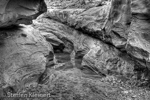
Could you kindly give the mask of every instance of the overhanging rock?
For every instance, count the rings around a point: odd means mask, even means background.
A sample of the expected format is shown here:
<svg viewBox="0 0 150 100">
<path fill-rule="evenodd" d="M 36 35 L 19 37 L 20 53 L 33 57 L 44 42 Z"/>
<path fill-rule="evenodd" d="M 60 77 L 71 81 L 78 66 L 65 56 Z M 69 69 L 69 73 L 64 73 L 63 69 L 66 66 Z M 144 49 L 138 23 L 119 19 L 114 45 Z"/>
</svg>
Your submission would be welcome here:
<svg viewBox="0 0 150 100">
<path fill-rule="evenodd" d="M 45 4 L 44 0 L 0 0 L 0 27 L 6 27 L 11 25 L 24 24 L 30 24 L 32 23 L 32 19 L 34 19 L 41 14 L 47 10 L 46 4 Z"/>
</svg>

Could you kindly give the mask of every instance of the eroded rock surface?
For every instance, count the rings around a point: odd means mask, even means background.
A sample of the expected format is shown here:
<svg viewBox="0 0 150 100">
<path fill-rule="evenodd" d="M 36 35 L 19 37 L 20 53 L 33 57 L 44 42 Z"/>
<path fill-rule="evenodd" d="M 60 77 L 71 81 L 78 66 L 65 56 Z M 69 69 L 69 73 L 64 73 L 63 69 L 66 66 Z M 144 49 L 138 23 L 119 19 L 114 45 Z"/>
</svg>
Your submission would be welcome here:
<svg viewBox="0 0 150 100">
<path fill-rule="evenodd" d="M 47 10 L 46 5 L 44 1 L 45 0 L 0 0 L 0 27 L 5 27 L 9 26 L 13 24 L 32 24 L 32 20 L 34 19 Z"/>
<path fill-rule="evenodd" d="M 106 0 L 60 0 L 54 1 L 56 0 L 45 0 L 47 5 L 48 5 L 48 8 L 58 8 L 62 9 L 67 8 L 87 8 L 85 9 L 93 7 L 100 5 L 101 5 L 102 2 Z"/>
<path fill-rule="evenodd" d="M 69 8 L 61 9 L 57 9 L 49 8 L 47 13 L 44 15 L 47 17 L 54 20 L 58 21 L 67 25 L 85 34 L 87 34 L 104 42 L 107 44 L 111 45 L 118 50 L 123 53 L 124 53 L 132 59 L 134 63 L 135 64 L 134 69 L 140 71 L 141 69 L 144 70 L 148 70 L 150 65 L 149 64 L 149 52 L 150 54 L 149 48 L 149 44 L 148 39 L 149 39 L 148 35 L 149 25 L 149 1 L 145 0 L 144 1 L 134 0 L 123 0 L 125 1 L 119 0 L 111 0 L 105 1 L 106 0 L 102 1 L 101 0 L 101 5 L 100 5 L 86 9 L 87 8 L 76 8 L 78 7 L 73 8 L 67 7 Z"/>
<path fill-rule="evenodd" d="M 74 27 L 76 29 L 83 29 L 87 31 L 92 32 L 101 31 L 101 30 L 104 26 L 106 22 L 110 7 L 110 2 L 106 2 L 108 3 L 102 6 L 98 6 L 92 7 L 88 9 L 84 8 L 73 8 L 59 9 L 55 8 L 57 9 L 48 9 L 47 15 L 46 13 L 45 16 L 46 16 L 61 22 L 64 23 L 68 24 L 70 26 Z"/>
<path fill-rule="evenodd" d="M 33 21 L 32 27 L 30 26 L 30 31 L 26 32 L 29 27 L 23 27 L 16 30 L 2 31 L 9 33 L 9 34 L 2 33 L 2 42 L 1 41 L 2 46 L 0 50 L 3 52 L 2 58 L 6 59 L 10 51 L 10 55 L 15 54 L 14 56 L 8 56 L 10 59 L 6 60 L 9 64 L 2 60 L 2 64 L 4 71 L 1 72 L 3 77 L 2 82 L 7 84 L 6 88 L 0 89 L 0 93 L 6 93 L 15 89 L 14 84 L 18 84 L 19 89 L 15 92 L 26 93 L 32 92 L 37 93 L 49 93 L 51 96 L 51 100 L 102 100 L 149 100 L 149 89 L 150 76 L 149 47 L 149 37 L 148 33 L 149 29 L 149 1 L 147 0 L 139 1 L 141 0 L 56 0 L 45 0 L 48 7 L 48 11 L 37 19 Z M 29 100 L 40 100 L 44 98 L 30 98 Z M 22 66 L 27 68 L 29 70 L 22 70 Z M 17 55 L 14 50 L 21 51 Z M 10 36 L 10 34 L 15 32 L 15 35 Z M 39 30 L 34 34 L 34 30 Z M 4 39 L 7 43 L 2 43 Z M 23 61 L 26 61 L 25 66 Z M 29 66 L 26 67 L 26 62 Z M 9 47 L 10 43 L 12 47 Z M 21 79 L 21 81 L 15 82 Z M 31 38 L 29 39 L 28 34 Z M 18 98 L 12 99 L 17 100 Z M 47 100 L 50 98 L 45 98 Z M 2 45 L 4 44 L 9 46 Z M 14 46 L 16 46 L 15 50 Z"/>
<path fill-rule="evenodd" d="M 81 32 L 78 31 L 63 24 L 45 17 L 44 16 L 39 18 L 34 23 L 34 27 L 38 29 L 43 32 L 45 32 L 50 35 L 51 34 L 55 35 L 58 38 L 62 41 L 64 45 L 64 49 L 60 48 L 61 53 L 58 53 L 54 51 L 55 53 L 53 54 L 57 57 L 55 58 L 59 58 L 59 56 L 65 56 L 66 52 L 69 56 L 67 57 L 69 58 L 67 62 L 65 63 L 63 57 L 61 60 L 58 59 L 58 62 L 64 63 L 63 65 L 57 66 L 60 70 L 74 67 L 79 69 L 83 71 L 87 76 L 100 77 L 104 77 L 111 74 L 120 75 L 127 78 L 134 78 L 131 76 L 133 76 L 137 77 L 134 71 L 134 61 L 132 61 L 130 57 L 121 52 L 117 49 L 110 45 L 107 45 L 107 44 L 103 42 L 86 35 Z M 67 68 L 68 62 L 72 63 L 71 64 L 69 68 L 69 65 Z M 60 55 L 60 54 L 64 54 L 65 55 Z M 56 38 L 52 39 L 55 40 L 55 39 Z"/>
<path fill-rule="evenodd" d="M 18 90 L 19 89 L 20 89 L 26 85 L 27 85 L 33 82 L 37 82 L 37 81 L 41 74 L 45 71 L 46 67 L 47 59 L 51 51 L 52 54 L 53 52 L 52 46 L 44 39 L 44 38 L 39 32 L 39 31 L 30 26 L 19 26 L 17 29 L 17 27 L 10 29 L 5 30 L 5 29 L 0 31 L 0 53 L 1 51 L 0 64 L 1 69 L 0 72 L 1 78 L 0 80 L 1 84 L 5 85 L 6 86 L 16 86 Z M 53 59 L 53 56 L 51 56 L 51 59 Z"/>
</svg>

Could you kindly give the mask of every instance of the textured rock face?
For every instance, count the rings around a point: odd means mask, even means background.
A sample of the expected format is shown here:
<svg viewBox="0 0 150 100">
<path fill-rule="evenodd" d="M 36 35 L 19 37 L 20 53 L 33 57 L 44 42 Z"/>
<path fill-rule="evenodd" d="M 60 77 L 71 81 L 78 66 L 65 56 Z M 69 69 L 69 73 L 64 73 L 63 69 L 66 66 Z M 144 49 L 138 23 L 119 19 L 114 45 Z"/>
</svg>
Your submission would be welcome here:
<svg viewBox="0 0 150 100">
<path fill-rule="evenodd" d="M 105 43 L 84 34 L 78 31 L 60 23 L 56 21 L 51 20 L 47 18 L 41 17 L 42 18 L 38 18 L 36 22 L 34 22 L 35 29 L 36 28 L 43 32 L 41 33 L 45 32 L 50 35 L 52 34 L 56 36 L 58 38 L 57 41 L 58 43 L 62 43 L 63 41 L 64 47 L 64 49 L 58 47 L 61 51 L 62 54 L 66 52 L 70 54 L 68 62 L 71 62 L 70 68 L 73 66 L 77 68 L 82 70 L 83 72 L 84 73 L 90 76 L 97 77 L 102 77 L 113 74 L 120 75 L 122 75 L 127 78 L 133 78 L 130 76 L 135 76 L 136 78 L 136 74 L 134 72 L 134 62 L 130 60 L 132 59 L 112 46 L 110 46 Z M 68 65 L 67 64 L 66 62 L 62 62 L 63 64 L 58 67 L 64 68 Z M 53 53 L 57 56 L 55 57 L 58 58 L 57 55 L 57 53 Z M 55 38 L 53 38 L 53 41 L 57 39 Z M 60 42 L 61 39 L 62 42 Z M 54 42 L 49 42 L 52 43 Z"/>
<path fill-rule="evenodd" d="M 66 23 L 70 26 L 75 27 L 75 29 L 84 29 L 90 32 L 100 31 L 104 26 L 106 22 L 110 7 L 110 2 L 107 2 L 107 4 L 103 6 L 92 7 L 88 9 L 82 8 L 74 8 L 58 9 L 49 9 L 46 15 L 46 16 L 51 18 L 62 22 L 62 23 Z"/>
<path fill-rule="evenodd" d="M 4 27 L 9 26 L 13 24 L 30 24 L 32 23 L 32 19 L 34 19 L 42 13 L 46 11 L 47 7 L 46 9 L 46 5 L 44 1 L 45 0 L 0 0 L 0 27 Z"/>
<path fill-rule="evenodd" d="M 56 0 L 58 1 L 52 0 L 45 0 L 47 5 L 48 5 L 48 8 L 58 8 L 62 9 L 67 8 L 87 8 L 94 7 L 100 4 L 102 4 L 100 3 L 106 0 Z"/>
<path fill-rule="evenodd" d="M 129 45 L 130 45 L 134 48 L 136 49 L 137 47 L 137 51 L 136 52 L 142 56 L 140 56 L 136 55 L 141 59 L 145 59 L 148 62 L 150 62 L 149 57 L 150 59 L 149 53 L 150 55 L 150 45 L 149 38 L 150 40 L 149 33 L 150 28 L 149 30 L 150 23 L 149 21 L 150 15 L 149 17 L 150 12 L 150 10 L 149 12 L 150 6 L 149 8 L 150 1 L 146 0 L 142 1 L 136 0 L 134 0 L 132 1 L 131 10 L 133 18 L 133 21 L 132 19 L 131 24 L 128 39 Z M 150 65 L 146 66 L 149 67 L 149 66 Z"/>
<path fill-rule="evenodd" d="M 94 7 L 88 9 L 80 8 L 81 9 L 76 8 L 72 9 L 70 8 L 62 9 L 58 9 L 54 10 L 50 9 L 46 15 L 47 16 L 63 23 L 67 23 L 68 25 L 80 30 L 84 31 L 90 35 L 103 40 L 111 43 L 118 48 L 122 47 L 123 48 L 130 54 L 139 59 L 149 59 L 149 46 L 148 37 L 149 17 L 149 1 L 143 0 L 145 1 L 131 0 L 123 0 L 125 1 L 119 0 L 113 0 L 111 1 L 112 2 L 108 1 L 102 6 Z M 143 54 L 142 55 L 141 50 L 143 50 Z M 101 29 L 106 29 L 104 33 L 104 30 Z M 133 49 L 135 50 L 131 50 L 131 48 Z"/>
<path fill-rule="evenodd" d="M 5 30 L 5 29 L 0 31 L 0 50 L 1 54 L 0 61 L 1 72 L 0 70 L 1 80 L 0 78 L 1 83 L 5 84 L 9 86 L 17 86 L 17 88 L 19 88 L 23 87 L 27 84 L 31 82 L 36 82 L 41 74 L 45 71 L 45 67 L 47 62 L 47 58 L 49 54 L 53 52 L 52 49 L 51 45 L 46 42 L 43 36 L 40 35 L 39 31 L 30 26 L 21 26 L 18 28 L 14 28 Z M 53 56 L 50 57 L 53 59 Z"/>
<path fill-rule="evenodd" d="M 143 33 L 145 36 L 145 32 L 147 35 L 148 25 L 149 27 L 149 22 L 146 21 L 148 16 L 148 11 L 144 11 L 148 9 L 147 6 L 144 5 L 144 2 L 146 2 L 146 0 L 141 2 L 139 5 L 139 1 L 133 0 L 134 1 L 127 0 L 123 1 L 119 0 L 113 0 L 110 12 L 108 22 L 107 20 L 106 28 L 107 32 L 111 35 L 112 39 L 112 43 L 117 47 L 121 47 L 122 45 L 122 48 L 126 49 L 127 52 L 133 56 L 139 59 L 144 59 L 149 62 L 149 44 L 147 40 L 145 40 L 149 37 L 145 38 L 143 37 Z M 121 43 L 119 44 L 118 45 L 116 38 Z M 143 16 L 143 19 L 139 19 L 142 18 Z M 118 4 L 120 5 L 117 5 Z"/>
<path fill-rule="evenodd" d="M 32 26 L 24 26 L 19 28 L 5 29 L 0 30 L 0 51 L 2 55 L 0 59 L 1 73 L 1 83 L 5 84 L 6 88 L 0 88 L 0 97 L 9 92 L 29 93 L 33 92 L 39 94 L 43 93 L 50 94 L 52 100 L 129 100 L 149 100 L 149 96 L 150 92 L 148 90 L 144 90 L 143 86 L 149 88 L 150 77 L 149 46 L 149 1 L 147 0 L 139 1 L 141 0 L 56 0 L 46 0 L 48 7 L 48 12 L 34 20 Z M 30 98 L 29 100 L 43 100 L 43 98 Z M 15 83 L 18 90 L 15 91 Z M 19 99 L 17 98 L 13 100 Z"/>
<path fill-rule="evenodd" d="M 69 7 L 65 9 L 49 9 L 47 14 L 45 14 L 45 16 L 63 23 L 68 25 L 82 32 L 98 39 L 99 39 L 107 44 L 108 43 L 121 52 L 124 53 L 131 58 L 134 63 L 135 63 L 134 68 L 136 70 L 145 70 L 149 69 L 150 64 L 149 63 L 149 52 L 150 54 L 149 45 L 149 1 L 147 0 L 140 1 L 138 0 L 112 0 L 110 1 L 102 1 L 100 5 L 96 7 L 92 7 L 87 9 L 83 8 L 69 8 Z"/>
</svg>

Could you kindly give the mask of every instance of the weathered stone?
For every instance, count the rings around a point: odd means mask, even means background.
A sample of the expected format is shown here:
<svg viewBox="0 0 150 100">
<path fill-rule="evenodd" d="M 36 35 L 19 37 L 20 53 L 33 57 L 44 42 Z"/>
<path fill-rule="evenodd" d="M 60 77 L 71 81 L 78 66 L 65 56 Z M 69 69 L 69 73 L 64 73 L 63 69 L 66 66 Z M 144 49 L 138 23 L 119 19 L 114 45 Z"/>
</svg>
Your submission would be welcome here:
<svg viewBox="0 0 150 100">
<path fill-rule="evenodd" d="M 104 72 L 97 66 L 102 66 L 103 64 L 96 59 L 104 60 L 102 62 L 107 64 L 104 64 L 104 68 L 109 69 L 103 73 L 108 73 L 112 71 L 114 73 L 127 75 L 128 72 L 136 76 L 138 76 L 140 80 L 143 76 L 145 77 L 144 81 L 149 80 L 149 64 L 150 66 L 149 59 L 149 49 L 148 42 L 145 42 L 147 40 L 148 41 L 148 36 L 144 34 L 145 35 L 138 35 L 143 31 L 145 32 L 148 28 L 149 23 L 148 20 L 148 12 L 137 9 L 144 9 L 141 7 L 146 7 L 146 9 L 150 8 L 145 4 L 146 0 L 141 2 L 141 4 L 139 4 L 138 0 L 133 1 L 129 0 L 112 0 L 110 1 L 106 1 L 104 5 L 99 5 L 99 6 L 86 9 L 84 7 L 78 8 L 77 7 L 73 8 L 67 7 L 69 8 L 61 9 L 53 8 L 49 8 L 47 13 L 43 15 L 49 19 L 54 20 L 57 22 L 50 21 L 51 25 L 46 26 L 46 27 L 50 26 L 51 28 L 47 28 L 57 36 L 63 38 L 64 37 L 73 43 L 74 49 L 72 49 L 75 53 L 75 58 L 80 58 L 74 62 L 77 62 L 81 64 L 76 64 L 81 67 L 86 66 L 94 66 L 95 70 L 99 70 L 100 72 Z M 99 39 L 97 40 L 86 39 L 89 44 L 94 43 L 92 44 L 98 43 L 96 41 L 104 41 L 98 46 L 94 45 L 92 48 L 91 45 L 82 46 L 82 42 L 84 41 L 85 35 L 82 36 L 77 33 L 81 33 L 87 34 L 90 36 Z M 66 25 L 68 34 L 68 26 L 69 26 L 79 31 L 75 32 L 71 32 L 79 35 L 79 36 L 72 34 L 67 35 L 65 26 L 58 25 L 57 21 Z M 97 52 L 103 50 L 104 54 L 100 56 L 96 56 Z M 75 38 L 80 41 L 80 45 L 76 44 Z M 138 6 L 133 6 L 136 2 Z M 53 26 L 61 28 L 52 28 Z M 145 13 L 139 14 L 140 11 Z M 51 24 L 55 22 L 55 25 Z M 81 49 L 75 49 L 77 48 L 83 48 Z M 105 50 L 109 50 L 106 53 Z M 80 37 L 83 38 L 80 40 Z M 146 40 L 143 37 L 146 37 Z M 100 19 L 99 21 L 96 19 Z M 148 1 L 147 4 L 148 6 Z"/>
<path fill-rule="evenodd" d="M 1 35 L 0 41 L 2 56 L 6 61 L 1 61 L 2 69 L 1 74 L 2 78 L 1 82 L 5 83 L 9 86 L 0 90 L 0 97 L 6 92 L 19 92 L 14 89 L 26 85 L 22 93 L 27 93 L 32 92 L 40 94 L 43 93 L 49 93 L 53 99 L 78 100 L 97 100 L 101 99 L 112 100 L 132 100 L 136 99 L 141 100 L 149 100 L 149 91 L 138 89 L 134 86 L 149 86 L 150 79 L 149 46 L 149 37 L 148 33 L 149 21 L 149 1 L 145 0 L 142 1 L 138 0 L 56 0 L 46 0 L 48 6 L 48 12 L 34 21 L 33 27 L 41 31 L 31 32 L 36 30 L 31 27 L 24 27 L 17 29 L 0 31 Z M 40 100 L 43 98 L 29 98 Z M 29 28 L 30 28 L 28 32 L 24 31 Z M 30 69 L 26 69 L 27 64 Z M 17 86 L 11 86 L 17 83 Z M 55 59 L 55 62 L 50 62 Z M 13 32 L 12 36 L 9 35 Z"/>
<path fill-rule="evenodd" d="M 65 45 L 63 41 L 62 41 L 58 38 L 56 38 L 58 37 L 54 35 L 54 34 L 46 32 L 41 32 L 41 33 L 46 39 L 53 47 L 55 53 L 56 52 L 61 51 L 62 52 L 65 47 Z"/>
<path fill-rule="evenodd" d="M 34 19 L 41 14 L 47 10 L 46 5 L 44 1 L 45 0 L 0 0 L 0 27 L 5 27 L 9 26 L 13 24 L 32 24 L 32 19 Z"/>
<path fill-rule="evenodd" d="M 87 47 L 91 48 L 90 49 L 90 50 L 83 58 L 82 66 L 85 67 L 90 67 L 92 71 L 93 70 L 97 71 L 95 72 L 98 72 L 96 73 L 101 75 L 102 74 L 107 75 L 111 74 L 116 75 L 123 75 L 124 77 L 131 78 L 131 77 L 129 76 L 134 75 L 134 62 L 131 60 L 130 62 L 130 57 L 125 56 L 127 55 L 120 56 L 122 53 L 113 47 L 106 44 L 97 40 L 92 39 L 88 38 L 85 43 L 86 43 Z"/>
<path fill-rule="evenodd" d="M 0 31 L 0 53 L 1 51 L 0 64 L 1 69 L 0 73 L 1 77 L 0 81 L 8 86 L 17 86 L 17 88 L 20 88 L 31 82 L 36 82 L 41 74 L 44 72 L 47 61 L 47 57 L 48 57 L 51 51 L 52 54 L 52 46 L 46 42 L 44 38 L 39 32 L 39 31 L 30 26 L 22 26 L 18 27 L 17 29 L 17 27 L 10 29 L 4 29 Z"/>
<path fill-rule="evenodd" d="M 44 16 L 38 19 L 37 18 L 37 22 L 35 22 L 35 28 L 37 28 L 42 31 L 48 32 L 50 32 L 46 34 L 53 34 L 63 41 L 65 45 L 65 47 L 71 47 L 70 50 L 70 57 L 73 59 L 70 59 L 73 65 L 78 68 L 82 70 L 86 73 L 88 70 L 88 73 L 87 74 L 99 76 L 100 75 L 105 76 L 110 74 L 111 73 L 118 75 L 122 75 L 128 78 L 132 78 L 130 76 L 134 75 L 134 61 L 131 60 L 129 56 L 128 58 L 128 60 L 126 55 L 122 56 L 120 56 L 122 53 L 120 51 L 113 47 L 105 43 L 84 34 L 78 31 L 67 26 L 56 21 L 54 21 L 48 18 L 44 18 Z M 71 43 L 73 45 L 67 45 L 67 43 Z M 65 52 L 65 49 L 62 51 Z M 68 42 L 65 41 L 67 40 Z M 71 55 L 73 54 L 74 56 Z M 74 55 L 73 53 L 74 51 Z"/>
<path fill-rule="evenodd" d="M 84 28 L 86 30 L 91 32 L 94 31 L 94 32 L 96 31 L 100 31 L 103 27 L 105 24 L 105 22 L 107 18 L 109 11 L 110 7 L 110 3 L 107 4 L 103 6 L 93 7 L 88 9 L 80 8 L 70 9 L 72 8 L 64 9 L 49 9 L 46 15 L 45 13 L 45 16 L 49 17 L 58 21 L 63 22 L 61 23 L 66 23 L 70 26 L 77 28 L 75 29 L 80 29 Z"/>
<path fill-rule="evenodd" d="M 133 0 L 131 6 L 131 8 L 133 19 L 130 26 L 130 29 L 128 37 L 128 44 L 130 48 L 130 46 L 134 49 L 136 49 L 134 55 L 136 52 L 138 56 L 139 55 L 142 57 L 137 56 L 139 57 L 136 58 L 144 59 L 149 62 L 150 62 L 150 45 L 149 38 L 150 40 L 149 33 L 149 29 L 150 31 L 149 27 L 150 25 L 149 18 L 150 10 L 149 12 L 150 7 L 148 6 L 150 2 L 147 0 L 141 1 L 137 0 Z M 128 51 L 128 46 L 127 49 Z M 147 67 L 149 67 L 148 65 Z M 133 50 L 132 51 L 133 53 Z"/>
<path fill-rule="evenodd" d="M 97 7 L 93 7 L 89 9 L 80 8 L 79 10 L 78 8 L 72 9 L 68 8 L 64 9 L 54 9 L 56 10 L 49 9 L 47 14 L 44 15 L 48 17 L 73 27 L 78 30 L 93 37 L 100 39 L 105 42 L 110 43 L 116 47 L 116 48 L 123 49 L 130 55 L 138 59 L 145 60 L 149 63 L 149 52 L 150 54 L 149 45 L 149 38 L 148 34 L 149 26 L 149 5 L 148 7 L 149 1 L 145 0 L 144 1 L 134 0 L 133 1 L 129 0 L 123 0 L 125 1 L 119 0 L 112 0 L 111 2 L 107 0 L 106 4 Z"/>
<path fill-rule="evenodd" d="M 47 5 L 48 5 L 48 8 L 58 8 L 62 9 L 67 8 L 87 8 L 85 9 L 93 7 L 100 5 L 102 5 L 100 4 L 106 0 L 56 0 L 58 1 L 52 0 L 45 0 Z"/>
</svg>

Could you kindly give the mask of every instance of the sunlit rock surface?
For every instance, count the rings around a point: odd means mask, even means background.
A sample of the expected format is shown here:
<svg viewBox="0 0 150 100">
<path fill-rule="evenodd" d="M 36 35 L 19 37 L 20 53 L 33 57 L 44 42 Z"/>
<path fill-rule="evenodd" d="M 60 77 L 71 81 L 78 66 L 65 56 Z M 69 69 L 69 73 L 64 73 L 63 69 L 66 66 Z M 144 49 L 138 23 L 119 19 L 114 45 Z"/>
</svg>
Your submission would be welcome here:
<svg viewBox="0 0 150 100">
<path fill-rule="evenodd" d="M 0 50 L 1 54 L 0 61 L 0 81 L 5 87 L 8 86 L 15 86 L 20 89 L 21 88 L 30 83 L 31 82 L 37 82 L 38 79 L 41 74 L 45 71 L 46 67 L 46 65 L 49 54 L 53 52 L 52 46 L 48 43 L 40 33 L 39 31 L 30 26 L 17 26 L 19 27 L 14 27 L 10 29 L 6 29 L 0 30 Z M 51 56 L 51 59 L 53 59 L 53 56 Z"/>
<path fill-rule="evenodd" d="M 46 11 L 47 10 L 46 5 L 44 1 L 45 0 L 0 0 L 0 27 L 5 27 L 9 26 L 13 24 L 32 24 L 32 19 L 34 19 L 42 13 Z"/>
</svg>

